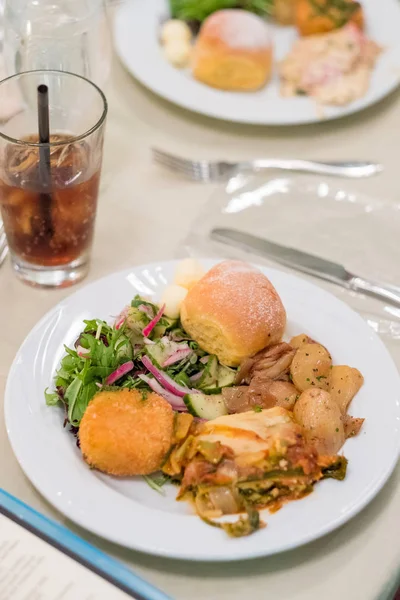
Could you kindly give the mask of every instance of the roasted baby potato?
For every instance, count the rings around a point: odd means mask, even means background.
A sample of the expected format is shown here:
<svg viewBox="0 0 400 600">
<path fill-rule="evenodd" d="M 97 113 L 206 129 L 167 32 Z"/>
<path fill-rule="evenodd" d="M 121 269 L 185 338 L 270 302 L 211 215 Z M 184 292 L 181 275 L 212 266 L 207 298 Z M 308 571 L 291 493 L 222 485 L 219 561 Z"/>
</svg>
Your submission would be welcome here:
<svg viewBox="0 0 400 600">
<path fill-rule="evenodd" d="M 344 26 L 348 23 L 353 23 L 358 26 L 361 30 L 364 28 L 364 16 L 362 7 L 360 3 L 353 0 L 298 0 L 296 6 L 295 22 L 300 35 L 304 36 L 327 33 Z"/>
<path fill-rule="evenodd" d="M 118 476 L 128 476 L 149 474 L 161 468 L 161 464 L 170 448 L 173 439 L 174 413 L 169 403 L 157 394 L 138 390 L 121 389 L 114 391 L 105 391 L 97 393 L 90 403 L 82 419 L 79 432 L 80 447 L 85 460 L 91 467 L 108 474 Z"/>
<path fill-rule="evenodd" d="M 364 379 L 362 375 L 358 369 L 347 366 L 335 366 L 331 368 L 330 385 L 329 390 L 333 399 L 335 400 L 343 414 L 345 414 L 351 401 L 363 385 Z"/>
<path fill-rule="evenodd" d="M 305 334 L 299 334 L 291 339 L 289 343 L 293 348 L 297 349 L 301 347 L 301 346 L 305 344 L 310 343 L 310 338 Z"/>
<path fill-rule="evenodd" d="M 296 388 L 302 392 L 309 388 L 320 388 L 325 390 L 329 390 L 332 359 L 328 351 L 322 345 L 314 343 L 305 343 L 298 348 L 292 362 L 290 370 L 292 380 Z"/>
<path fill-rule="evenodd" d="M 309 389 L 302 393 L 297 401 L 294 408 L 294 416 L 296 421 L 303 427 L 307 441 L 313 445 L 320 454 L 332 455 L 337 453 L 345 442 L 345 435 L 341 411 L 336 403 L 328 392 L 320 389 Z"/>
</svg>

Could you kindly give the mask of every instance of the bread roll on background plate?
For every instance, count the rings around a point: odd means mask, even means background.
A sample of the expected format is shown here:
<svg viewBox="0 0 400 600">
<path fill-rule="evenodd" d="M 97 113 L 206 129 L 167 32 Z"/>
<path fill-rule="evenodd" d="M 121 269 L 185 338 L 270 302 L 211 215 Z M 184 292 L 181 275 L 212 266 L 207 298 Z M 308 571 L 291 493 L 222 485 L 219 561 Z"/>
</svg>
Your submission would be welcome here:
<svg viewBox="0 0 400 600">
<path fill-rule="evenodd" d="M 210 86 L 224 90 L 241 91 L 252 91 L 262 88 L 270 78 L 272 69 L 272 46 L 267 24 L 258 16 L 240 9 L 228 9 L 215 12 L 204 21 L 198 36 L 193 55 L 192 65 L 194 78 Z"/>
<path fill-rule="evenodd" d="M 286 313 L 279 295 L 267 277 L 254 267 L 244 262 L 231 260 L 223 262 L 215 266 L 197 283 L 191 288 L 181 306 L 181 320 L 184 328 L 208 353 L 216 354 L 222 363 L 229 366 L 238 366 L 244 358 L 251 356 L 264 348 L 281 340 L 286 324 Z"/>
</svg>

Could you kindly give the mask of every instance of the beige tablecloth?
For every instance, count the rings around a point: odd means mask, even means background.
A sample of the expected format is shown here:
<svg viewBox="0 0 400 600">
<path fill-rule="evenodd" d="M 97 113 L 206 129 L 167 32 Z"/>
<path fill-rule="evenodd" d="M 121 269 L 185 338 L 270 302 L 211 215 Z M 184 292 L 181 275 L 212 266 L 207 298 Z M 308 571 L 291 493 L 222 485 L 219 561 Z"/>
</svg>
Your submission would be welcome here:
<svg viewBox="0 0 400 600">
<path fill-rule="evenodd" d="M 116 63 L 109 91 L 110 111 L 107 130 L 103 182 L 90 280 L 131 265 L 173 257 L 190 224 L 215 187 L 187 182 L 151 164 L 149 149 L 153 144 L 189 156 L 248 158 L 260 156 L 301 157 L 338 160 L 348 158 L 375 159 L 385 164 L 385 174 L 373 179 L 344 184 L 378 196 L 399 200 L 399 153 L 400 95 L 396 94 L 376 107 L 356 116 L 329 124 L 281 129 L 243 126 L 214 121 L 188 113 L 159 99 L 144 89 Z M 113 546 L 67 523 L 74 530 L 128 564 L 139 573 L 178 600 L 237 600 L 247 598 L 258 600 L 277 597 L 287 600 L 372 600 L 389 597 L 400 570 L 400 470 L 398 467 L 391 480 L 371 505 L 349 523 L 329 536 L 296 550 L 270 558 L 228 565 L 193 564 L 150 557 Z M 0 383 L 1 397 L 10 365 L 14 355 L 27 333 L 43 314 L 73 290 L 41 291 L 26 287 L 14 278 L 7 263 L 0 270 Z M 52 509 L 33 488 L 21 471 L 9 447 L 1 411 L 0 416 L 0 485 L 44 513 L 64 522 L 63 517 Z M 400 366 L 400 352 L 394 342 L 390 349 Z"/>
</svg>

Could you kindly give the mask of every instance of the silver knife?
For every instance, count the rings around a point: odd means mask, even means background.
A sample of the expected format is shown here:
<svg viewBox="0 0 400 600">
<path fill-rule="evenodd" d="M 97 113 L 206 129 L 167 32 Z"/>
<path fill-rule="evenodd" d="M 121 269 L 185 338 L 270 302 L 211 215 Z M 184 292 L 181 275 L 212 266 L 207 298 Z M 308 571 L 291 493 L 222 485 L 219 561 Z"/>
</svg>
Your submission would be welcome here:
<svg viewBox="0 0 400 600">
<path fill-rule="evenodd" d="M 259 255 L 263 255 L 274 261 L 283 265 L 333 283 L 352 291 L 362 293 L 400 307 L 400 287 L 385 283 L 380 283 L 365 279 L 350 272 L 342 265 L 296 249 L 288 247 L 236 230 L 225 228 L 217 228 L 212 230 L 210 236 L 213 240 L 249 251 Z"/>
</svg>

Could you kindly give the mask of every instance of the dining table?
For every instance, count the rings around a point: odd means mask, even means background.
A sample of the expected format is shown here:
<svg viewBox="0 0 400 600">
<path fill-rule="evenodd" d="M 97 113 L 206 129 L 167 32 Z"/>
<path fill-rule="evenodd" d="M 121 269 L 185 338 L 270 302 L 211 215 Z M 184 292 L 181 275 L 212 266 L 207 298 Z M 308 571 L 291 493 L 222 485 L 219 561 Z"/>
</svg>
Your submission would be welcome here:
<svg viewBox="0 0 400 600">
<path fill-rule="evenodd" d="M 324 161 L 353 159 L 377 161 L 384 165 L 384 173 L 369 179 L 338 181 L 348 189 L 354 189 L 394 203 L 400 202 L 399 153 L 400 93 L 396 92 L 375 106 L 345 119 L 303 126 L 277 127 L 240 125 L 212 119 L 183 110 L 154 95 L 133 78 L 114 56 L 112 73 L 106 90 L 109 106 L 102 180 L 90 274 L 86 280 L 73 288 L 50 290 L 28 287 L 15 277 L 8 258 L 0 269 L 0 398 L 3 403 L 7 375 L 14 357 L 25 337 L 42 316 L 64 298 L 89 282 L 119 270 L 154 261 L 175 258 L 181 253 L 181 242 L 215 190 L 223 186 L 223 182 L 203 184 L 190 181 L 152 162 L 151 147 L 155 146 L 185 157 L 236 160 L 245 160 L 258 157 L 306 158 Z M 392 600 L 400 582 L 400 465 L 374 500 L 359 514 L 339 529 L 305 546 L 269 557 L 226 563 L 180 561 L 152 556 L 122 548 L 97 537 L 68 521 L 43 499 L 21 470 L 10 446 L 1 409 L 0 414 L 0 486 L 44 514 L 63 524 L 87 540 L 121 561 L 176 600 L 230 600 L 280 598 L 287 600 Z M 400 367 L 400 341 L 394 338 L 387 343 L 393 359 Z M 328 283 L 318 283 L 336 295 L 339 291 Z"/>
</svg>

